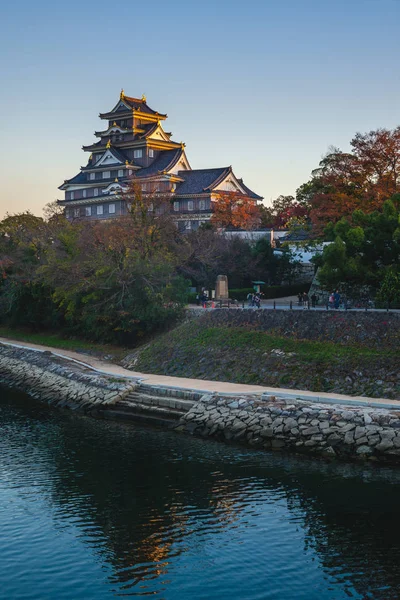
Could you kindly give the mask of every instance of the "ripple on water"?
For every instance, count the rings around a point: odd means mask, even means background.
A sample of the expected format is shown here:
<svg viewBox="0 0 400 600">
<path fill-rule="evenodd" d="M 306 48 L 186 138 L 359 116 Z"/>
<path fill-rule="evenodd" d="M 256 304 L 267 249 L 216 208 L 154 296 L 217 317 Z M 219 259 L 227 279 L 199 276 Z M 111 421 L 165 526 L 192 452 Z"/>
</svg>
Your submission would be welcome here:
<svg viewBox="0 0 400 600">
<path fill-rule="evenodd" d="M 265 454 L 179 436 L 166 432 L 93 420 L 48 409 L 17 394 L 2 394 L 0 404 L 0 565 L 0 589 L 7 600 L 37 599 L 100 600 L 121 596 L 152 597 L 169 600 L 235 599 L 242 600 L 332 600 L 353 599 L 392 600 L 400 598 L 400 577 L 397 566 L 400 558 L 400 526 L 397 519 L 399 474 L 395 470 L 329 464 L 273 454 Z"/>
</svg>

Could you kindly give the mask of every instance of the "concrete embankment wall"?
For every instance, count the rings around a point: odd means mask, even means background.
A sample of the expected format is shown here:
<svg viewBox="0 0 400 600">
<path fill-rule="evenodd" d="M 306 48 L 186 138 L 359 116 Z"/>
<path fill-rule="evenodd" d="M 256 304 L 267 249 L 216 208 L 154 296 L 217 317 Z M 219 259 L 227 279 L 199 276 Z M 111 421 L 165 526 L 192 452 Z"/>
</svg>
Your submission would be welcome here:
<svg viewBox="0 0 400 600">
<path fill-rule="evenodd" d="M 17 389 L 54 406 L 62 407 L 89 412 L 102 406 L 112 405 L 125 397 L 135 386 L 134 380 L 127 380 L 113 378 L 93 371 L 83 365 L 60 358 L 49 352 L 38 352 L 4 345 L 0 343 L 0 383 L 12 388 Z"/>
<path fill-rule="evenodd" d="M 371 459 L 377 461 L 400 462 L 400 409 L 373 408 L 366 406 L 348 406 L 340 404 L 327 404 L 265 395 L 259 396 L 227 397 L 214 394 L 205 396 L 188 411 L 177 427 L 178 430 L 204 437 L 210 437 L 226 441 L 240 442 L 255 448 L 279 450 L 284 449 L 296 452 L 341 459 Z"/>
<path fill-rule="evenodd" d="M 398 350 L 400 343 L 400 312 L 352 311 L 341 311 L 291 310 L 273 310 L 243 309 L 216 309 L 203 313 L 200 319 L 200 324 L 206 327 L 244 327 L 250 330 L 267 332 L 289 337 L 319 341 L 329 341 L 341 344 L 358 344 L 370 347 Z"/>
</svg>

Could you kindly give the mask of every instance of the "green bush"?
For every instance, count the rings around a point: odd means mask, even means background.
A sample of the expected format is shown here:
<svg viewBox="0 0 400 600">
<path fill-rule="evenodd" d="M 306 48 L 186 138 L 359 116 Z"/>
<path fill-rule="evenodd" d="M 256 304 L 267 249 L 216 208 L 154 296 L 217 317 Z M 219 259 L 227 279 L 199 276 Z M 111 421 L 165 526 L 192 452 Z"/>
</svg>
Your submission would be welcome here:
<svg viewBox="0 0 400 600">
<path fill-rule="evenodd" d="M 196 296 L 199 294 L 195 293 L 189 293 L 188 296 L 188 303 L 191 304 L 196 304 Z"/>
</svg>

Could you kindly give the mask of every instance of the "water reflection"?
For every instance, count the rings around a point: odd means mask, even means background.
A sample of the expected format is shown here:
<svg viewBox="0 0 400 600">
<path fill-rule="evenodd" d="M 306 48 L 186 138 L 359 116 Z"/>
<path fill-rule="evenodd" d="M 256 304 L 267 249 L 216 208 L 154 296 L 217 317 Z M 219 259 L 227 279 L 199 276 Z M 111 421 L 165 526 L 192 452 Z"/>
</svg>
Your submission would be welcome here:
<svg viewBox="0 0 400 600">
<path fill-rule="evenodd" d="M 48 546 L 51 536 L 61 535 L 64 543 L 47 557 L 48 581 L 59 588 L 53 597 L 109 598 L 115 595 L 153 596 L 170 599 L 204 598 L 277 599 L 369 598 L 387 600 L 400 598 L 400 576 L 397 569 L 400 549 L 399 501 L 398 486 L 400 475 L 395 469 L 327 463 L 281 455 L 259 453 L 154 430 L 104 422 L 51 410 L 23 397 L 3 391 L 0 404 L 0 506 L 6 506 L 10 496 L 17 505 L 18 522 L 10 522 L 10 509 L 0 509 L 0 524 L 6 536 L 19 536 L 31 555 Z M 33 598 L 23 586 L 0 575 L 9 597 Z M 31 511 L 41 515 L 41 530 L 24 537 L 23 529 L 32 525 Z M 82 543 L 65 556 L 65 536 Z M 30 571 L 30 592 L 36 588 L 34 574 Z M 11 560 L 4 548 L 0 550 L 0 560 Z M 87 571 L 72 568 L 81 561 L 85 562 Z M 39 560 L 41 582 L 47 577 Z M 84 596 L 75 593 L 86 585 Z M 77 581 L 70 582 L 71 571 Z"/>
</svg>

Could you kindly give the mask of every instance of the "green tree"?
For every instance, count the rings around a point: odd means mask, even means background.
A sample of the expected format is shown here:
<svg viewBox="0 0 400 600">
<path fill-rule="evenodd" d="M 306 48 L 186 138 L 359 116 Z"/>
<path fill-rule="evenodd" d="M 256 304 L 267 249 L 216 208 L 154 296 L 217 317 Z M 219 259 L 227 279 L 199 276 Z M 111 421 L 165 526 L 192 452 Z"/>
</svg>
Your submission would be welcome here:
<svg viewBox="0 0 400 600">
<path fill-rule="evenodd" d="M 365 293 L 366 290 L 375 295 L 385 277 L 387 272 L 398 269 L 400 258 L 400 195 L 396 195 L 384 203 L 382 211 L 375 211 L 371 213 L 366 213 L 360 210 L 353 212 L 350 219 L 342 218 L 335 224 L 329 224 L 325 231 L 327 238 L 333 242 L 324 248 L 320 261 L 322 265 L 319 270 L 318 277 L 321 284 L 327 289 L 339 287 L 351 294 Z"/>
</svg>

